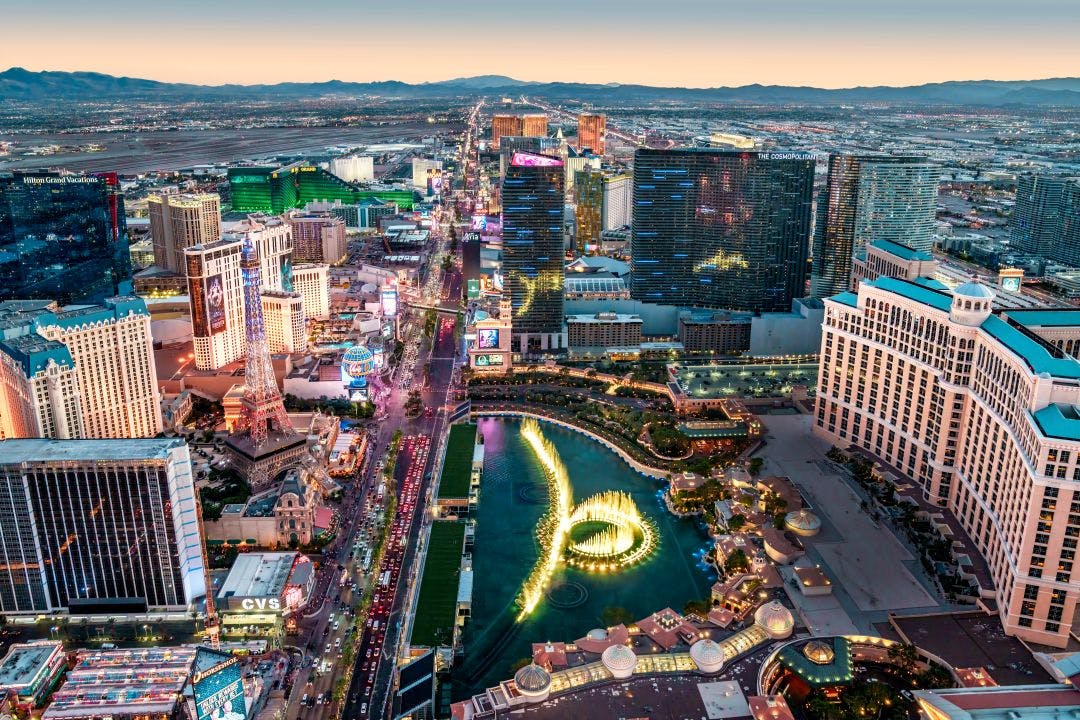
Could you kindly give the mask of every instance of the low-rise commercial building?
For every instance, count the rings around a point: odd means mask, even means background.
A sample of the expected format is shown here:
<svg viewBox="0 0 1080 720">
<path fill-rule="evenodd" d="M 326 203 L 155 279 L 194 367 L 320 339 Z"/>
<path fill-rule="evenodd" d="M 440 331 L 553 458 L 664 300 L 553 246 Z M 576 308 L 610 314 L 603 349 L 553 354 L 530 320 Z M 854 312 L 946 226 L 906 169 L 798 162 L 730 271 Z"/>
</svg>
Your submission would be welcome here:
<svg viewBox="0 0 1080 720">
<path fill-rule="evenodd" d="M 35 642 L 13 644 L 0 662 L 0 694 L 14 696 L 17 706 L 27 712 L 41 706 L 58 682 L 66 666 L 66 655 L 61 641 L 37 641 Z"/>
<path fill-rule="evenodd" d="M 309 544 L 315 538 L 316 514 L 319 508 L 318 497 L 298 469 L 290 469 L 277 486 L 252 496 L 247 502 L 223 506 L 220 519 L 203 522 L 207 541 L 213 543 L 250 544 L 266 548 L 279 548 Z"/>
<path fill-rule="evenodd" d="M 119 650 L 79 651 L 74 667 L 42 716 L 43 720 L 167 720 L 180 720 L 183 716 L 183 691 L 188 682 L 196 652 L 195 647 L 165 647 Z"/>
<path fill-rule="evenodd" d="M 259 553 L 243 553 L 238 556 L 218 593 L 215 604 L 221 619 L 222 635 L 228 637 L 247 637 L 264 639 L 273 644 L 281 639 L 287 616 L 306 602 L 314 586 L 315 576 L 312 563 L 307 557 L 296 552 L 263 552 Z"/>
<path fill-rule="evenodd" d="M 678 338 L 686 352 L 702 353 L 741 354 L 750 348 L 751 314 L 709 310 L 693 310 L 680 313 L 678 324 Z"/>
<path fill-rule="evenodd" d="M 640 347 L 642 339 L 642 330 L 643 320 L 639 316 L 618 314 L 611 312 L 604 312 L 593 315 L 571 315 L 566 318 L 567 334 L 567 344 L 571 354 L 579 355 L 584 354 L 604 355 L 608 348 Z"/>
</svg>

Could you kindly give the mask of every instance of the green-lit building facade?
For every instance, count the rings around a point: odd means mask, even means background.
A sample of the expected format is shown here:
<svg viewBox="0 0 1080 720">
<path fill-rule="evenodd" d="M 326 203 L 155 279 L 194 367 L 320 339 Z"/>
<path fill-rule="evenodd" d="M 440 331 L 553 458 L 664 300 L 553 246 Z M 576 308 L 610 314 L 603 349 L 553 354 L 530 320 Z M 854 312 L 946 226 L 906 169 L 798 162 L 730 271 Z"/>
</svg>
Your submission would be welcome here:
<svg viewBox="0 0 1080 720">
<path fill-rule="evenodd" d="M 343 203 L 355 204 L 369 198 L 395 203 L 399 210 L 411 210 L 415 199 L 415 192 L 405 189 L 366 189 L 352 184 L 317 166 L 303 161 L 285 166 L 251 166 L 228 169 L 232 210 L 240 212 L 262 212 L 279 214 L 291 209 L 305 206 L 309 202 L 339 200 Z"/>
</svg>

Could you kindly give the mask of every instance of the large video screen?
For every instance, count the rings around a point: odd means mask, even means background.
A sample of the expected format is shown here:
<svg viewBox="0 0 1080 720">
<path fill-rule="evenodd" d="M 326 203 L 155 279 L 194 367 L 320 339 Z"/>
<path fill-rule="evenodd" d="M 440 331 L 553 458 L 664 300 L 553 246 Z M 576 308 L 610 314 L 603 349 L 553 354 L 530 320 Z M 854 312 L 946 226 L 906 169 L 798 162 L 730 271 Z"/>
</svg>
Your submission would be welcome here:
<svg viewBox="0 0 1080 720">
<path fill-rule="evenodd" d="M 386 286 L 382 291 L 381 296 L 384 317 L 393 317 L 397 315 L 398 296 L 395 286 Z"/>
<path fill-rule="evenodd" d="M 206 300 L 211 334 L 216 334 L 226 329 L 226 317 L 224 305 L 225 296 L 222 275 L 215 275 L 207 279 Z"/>
<path fill-rule="evenodd" d="M 204 673 L 196 673 L 193 679 L 193 691 L 196 708 L 196 720 L 246 720 L 246 711 L 240 665 L 237 659 L 233 657 L 225 660 L 219 665 Z"/>
<path fill-rule="evenodd" d="M 499 329 L 479 329 L 477 332 L 477 347 L 480 349 L 499 349 Z"/>
<path fill-rule="evenodd" d="M 475 367 L 482 367 L 499 366 L 503 365 L 503 356 L 500 354 L 492 354 L 490 355 L 475 355 L 473 361 Z"/>
<path fill-rule="evenodd" d="M 195 335 L 199 337 L 205 337 L 216 334 L 225 330 L 227 326 L 226 315 L 224 305 L 224 291 L 222 278 L 219 274 L 205 278 L 188 278 L 188 285 L 191 301 L 193 329 Z"/>
</svg>

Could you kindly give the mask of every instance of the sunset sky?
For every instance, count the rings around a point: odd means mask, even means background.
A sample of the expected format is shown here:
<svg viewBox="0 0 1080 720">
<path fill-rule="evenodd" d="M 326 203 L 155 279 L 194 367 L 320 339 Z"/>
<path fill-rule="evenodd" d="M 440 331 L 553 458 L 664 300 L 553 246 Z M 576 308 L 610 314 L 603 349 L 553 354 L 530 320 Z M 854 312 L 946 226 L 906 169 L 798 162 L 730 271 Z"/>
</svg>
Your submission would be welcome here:
<svg viewBox="0 0 1080 720">
<path fill-rule="evenodd" d="M 1080 0 L 669 0 L 418 0 L 376 3 L 364 0 L 5 0 L 0 11 L 0 69 L 18 65 L 31 70 L 85 70 L 170 81 L 206 84 L 328 80 L 421 82 L 484 74 L 505 74 L 522 80 L 631 83 L 693 87 L 732 86 L 752 83 L 841 87 L 860 85 L 906 85 L 954 79 L 1032 79 L 1080 75 Z"/>
</svg>

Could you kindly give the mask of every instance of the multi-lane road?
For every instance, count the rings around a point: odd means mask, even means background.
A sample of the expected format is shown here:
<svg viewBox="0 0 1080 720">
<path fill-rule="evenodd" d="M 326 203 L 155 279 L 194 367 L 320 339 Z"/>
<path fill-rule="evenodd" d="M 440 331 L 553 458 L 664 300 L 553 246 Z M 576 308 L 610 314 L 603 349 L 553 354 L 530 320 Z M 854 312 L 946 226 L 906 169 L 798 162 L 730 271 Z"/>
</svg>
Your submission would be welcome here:
<svg viewBox="0 0 1080 720">
<path fill-rule="evenodd" d="M 446 423 L 445 419 L 458 356 L 455 339 L 463 278 L 456 265 L 442 273 L 438 259 L 449 249 L 440 227 L 433 226 L 429 279 L 419 290 L 416 304 L 441 308 L 432 338 L 421 334 L 425 310 L 402 304 L 402 338 L 410 345 L 409 360 L 397 368 L 384 387 L 376 387 L 380 408 L 370 439 L 370 455 L 351 485 L 342 504 L 343 524 L 340 540 L 325 552 L 319 584 L 302 620 L 298 645 L 305 654 L 292 690 L 286 717 L 322 720 L 333 718 L 383 718 L 389 714 L 398 656 L 408 638 L 403 638 L 408 599 L 414 591 L 420 565 L 418 541 L 430 519 L 427 510 Z M 383 463 L 395 431 L 403 433 L 391 483 L 383 484 Z M 418 417 L 405 416 L 405 401 L 412 390 L 420 390 L 424 408 Z M 387 530 L 376 523 L 391 493 L 396 493 L 396 511 Z M 386 544 L 380 563 L 364 567 L 378 535 L 386 531 Z M 357 625 L 352 609 L 369 586 L 372 593 L 370 607 Z M 479 105 L 472 112 L 464 147 L 474 147 Z M 340 703 L 332 700 L 333 690 L 347 677 L 351 678 Z M 356 648 L 352 666 L 345 668 L 346 647 Z M 467 153 L 461 161 L 465 169 Z"/>
</svg>

